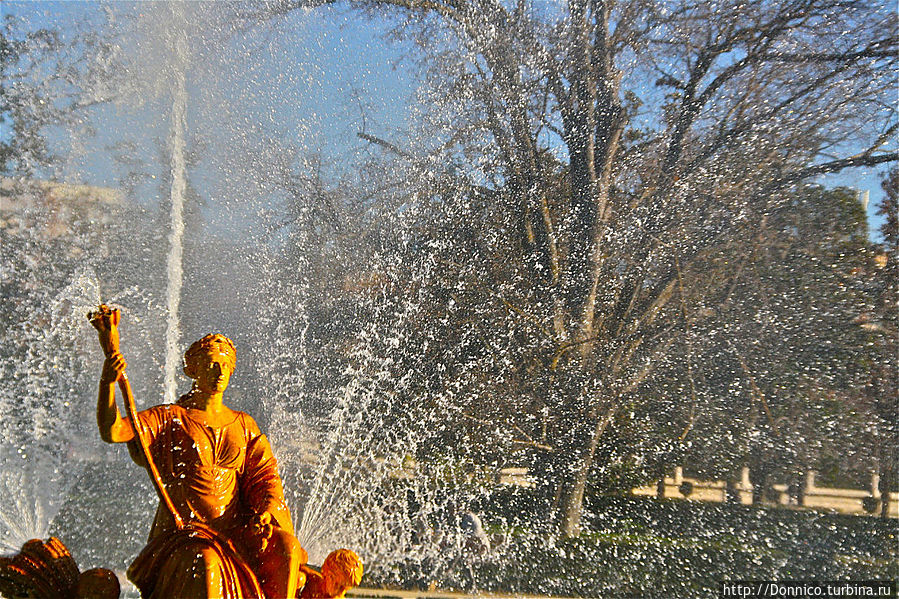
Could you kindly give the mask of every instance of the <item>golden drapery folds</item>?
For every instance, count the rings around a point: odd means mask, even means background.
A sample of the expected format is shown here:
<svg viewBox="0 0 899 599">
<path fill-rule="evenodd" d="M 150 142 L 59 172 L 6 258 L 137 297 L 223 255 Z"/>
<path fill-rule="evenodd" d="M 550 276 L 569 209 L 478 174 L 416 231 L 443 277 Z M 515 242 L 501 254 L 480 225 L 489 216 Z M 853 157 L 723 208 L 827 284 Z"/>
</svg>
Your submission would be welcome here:
<svg viewBox="0 0 899 599">
<path fill-rule="evenodd" d="M 267 440 L 251 417 L 237 411 L 233 420 L 219 427 L 211 427 L 192 415 L 193 411 L 175 404 L 152 407 L 138 415 L 148 434 L 150 451 L 175 506 L 187 525 L 179 531 L 164 504 L 158 507 L 147 545 L 128 570 L 128 576 L 140 590 L 144 599 L 222 597 L 228 599 L 242 599 L 265 596 L 258 579 L 265 550 L 254 543 L 250 528 L 252 515 L 270 513 L 277 536 L 289 536 L 298 551 L 303 551 L 293 538 L 292 520 L 285 502 L 276 460 Z M 142 458 L 132 441 L 128 446 L 135 461 L 143 466 Z"/>
</svg>

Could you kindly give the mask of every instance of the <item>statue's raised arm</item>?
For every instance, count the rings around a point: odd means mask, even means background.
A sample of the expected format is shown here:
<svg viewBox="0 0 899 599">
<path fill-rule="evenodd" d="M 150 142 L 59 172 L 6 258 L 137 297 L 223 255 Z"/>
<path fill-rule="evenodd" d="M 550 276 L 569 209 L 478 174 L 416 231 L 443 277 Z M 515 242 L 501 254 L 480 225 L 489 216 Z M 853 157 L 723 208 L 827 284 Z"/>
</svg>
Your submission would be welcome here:
<svg viewBox="0 0 899 599">
<path fill-rule="evenodd" d="M 97 419 L 101 437 L 105 442 L 125 442 L 137 438 L 144 464 L 147 468 L 162 503 L 166 506 L 176 527 L 180 529 L 184 526 L 183 519 L 173 504 L 151 455 L 148 440 L 138 416 L 131 388 L 125 370 L 126 364 L 119 350 L 119 338 L 118 327 L 121 312 L 102 303 L 96 310 L 88 313 L 88 319 L 97 331 L 100 344 L 106 358 L 102 371 L 98 396 Z M 123 420 L 119 414 L 114 395 L 114 384 L 117 381 L 124 397 L 129 421 Z"/>
<path fill-rule="evenodd" d="M 131 441 L 135 435 L 130 423 L 121 417 L 115 401 L 115 384 L 119 382 L 125 395 L 125 387 L 129 385 L 125 371 L 127 365 L 119 349 L 119 336 L 117 327 L 120 317 L 120 311 L 101 304 L 98 309 L 89 313 L 88 317 L 91 323 L 97 330 L 101 347 L 106 357 L 101 373 L 99 387 L 97 407 L 97 422 L 101 439 L 109 443 Z"/>
</svg>

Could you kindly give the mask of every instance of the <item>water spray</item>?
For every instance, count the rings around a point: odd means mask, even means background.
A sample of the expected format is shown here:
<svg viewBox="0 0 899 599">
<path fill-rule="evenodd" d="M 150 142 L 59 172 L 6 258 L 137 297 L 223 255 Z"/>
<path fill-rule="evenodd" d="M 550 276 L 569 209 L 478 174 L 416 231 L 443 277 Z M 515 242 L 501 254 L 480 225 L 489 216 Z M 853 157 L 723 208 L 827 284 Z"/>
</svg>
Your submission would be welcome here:
<svg viewBox="0 0 899 599">
<path fill-rule="evenodd" d="M 176 399 L 176 373 L 180 365 L 179 345 L 181 332 L 178 313 L 183 279 L 183 270 L 184 202 L 186 190 L 186 162 L 184 154 L 185 144 L 186 114 L 187 97 L 186 84 L 187 43 L 184 28 L 180 27 L 174 42 L 173 97 L 171 131 L 171 218 L 170 251 L 167 262 L 168 283 L 166 296 L 167 300 L 166 350 L 165 367 L 165 403 L 173 403 Z M 184 20 L 180 8 L 171 7 L 178 22 L 182 24 Z"/>
</svg>

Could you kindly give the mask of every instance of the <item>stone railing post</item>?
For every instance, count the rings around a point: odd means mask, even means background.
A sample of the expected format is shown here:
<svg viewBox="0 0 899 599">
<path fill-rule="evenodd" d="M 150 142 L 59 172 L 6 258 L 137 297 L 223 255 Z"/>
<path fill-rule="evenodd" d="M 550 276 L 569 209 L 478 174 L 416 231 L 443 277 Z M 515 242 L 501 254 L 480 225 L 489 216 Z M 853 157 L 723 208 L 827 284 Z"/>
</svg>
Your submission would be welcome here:
<svg viewBox="0 0 899 599">
<path fill-rule="evenodd" d="M 804 485 L 804 494 L 809 494 L 814 492 L 815 485 L 816 471 L 812 470 L 808 470 L 806 473 Z"/>
</svg>

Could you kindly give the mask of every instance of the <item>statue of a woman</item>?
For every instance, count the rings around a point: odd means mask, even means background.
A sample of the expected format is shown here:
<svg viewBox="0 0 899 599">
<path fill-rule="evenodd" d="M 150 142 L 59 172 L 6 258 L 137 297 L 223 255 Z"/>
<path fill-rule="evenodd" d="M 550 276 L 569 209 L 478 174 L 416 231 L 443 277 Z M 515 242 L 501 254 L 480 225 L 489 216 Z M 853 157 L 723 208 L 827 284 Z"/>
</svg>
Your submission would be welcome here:
<svg viewBox="0 0 899 599">
<path fill-rule="evenodd" d="M 139 588 L 144 599 L 273 598 L 295 597 L 305 578 L 300 569 L 308 555 L 295 538 L 275 460 L 267 440 L 250 415 L 227 408 L 222 399 L 237 360 L 233 342 L 221 334 L 209 334 L 190 346 L 184 357 L 184 373 L 193 380 L 192 389 L 174 404 L 154 406 L 137 414 L 150 455 L 175 512 L 161 501 L 149 535 L 149 542 L 128 570 L 129 579 Z M 133 459 L 141 466 L 149 466 L 138 448 L 131 420 L 120 416 L 115 400 L 115 383 L 124 376 L 126 362 L 116 348 L 107 358 L 101 372 L 97 416 L 101 439 L 110 443 L 127 442 Z"/>
</svg>

